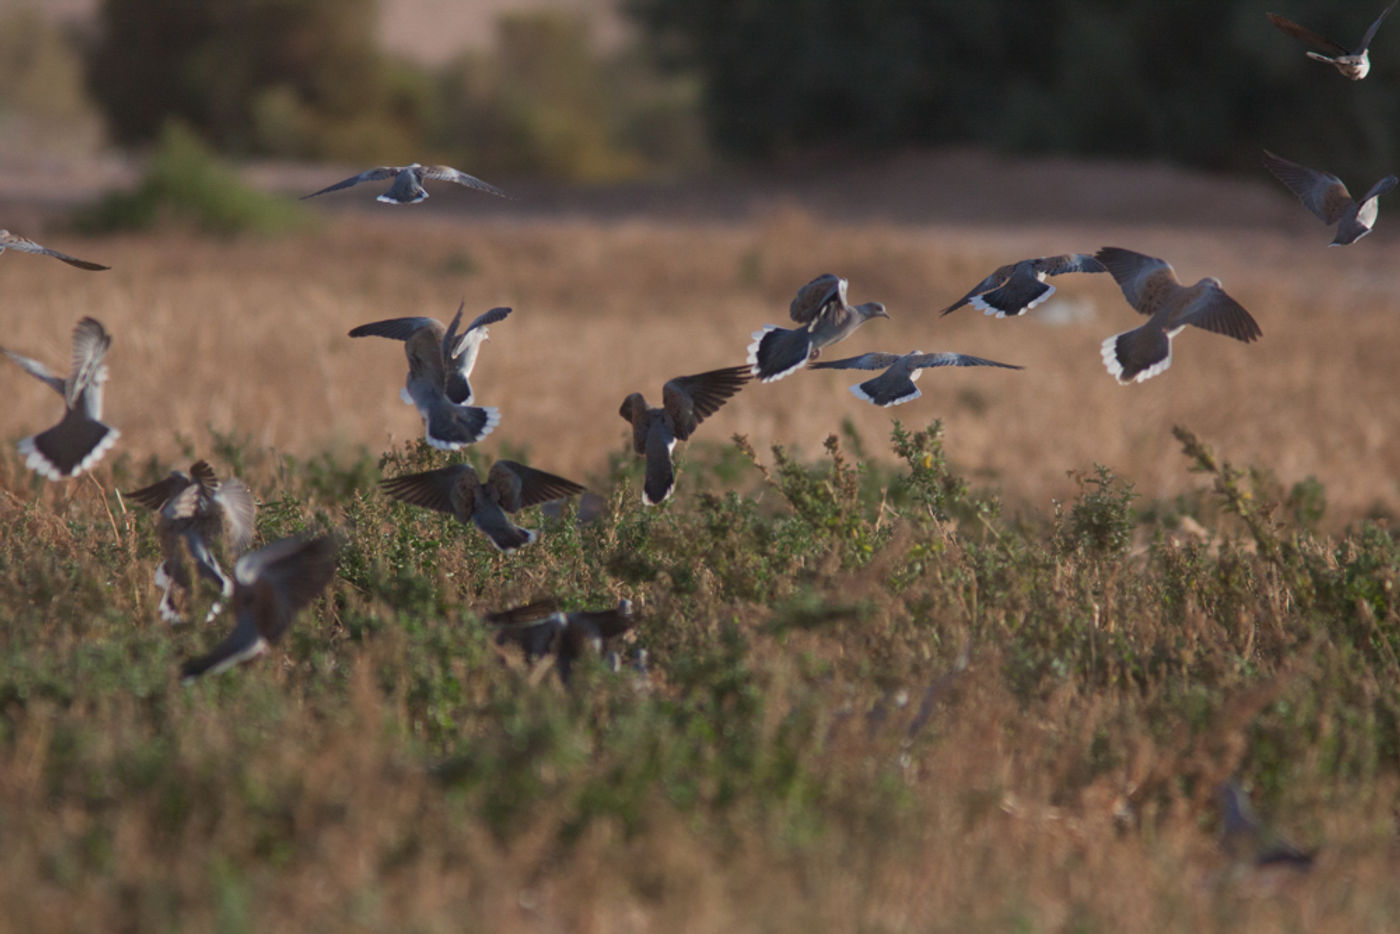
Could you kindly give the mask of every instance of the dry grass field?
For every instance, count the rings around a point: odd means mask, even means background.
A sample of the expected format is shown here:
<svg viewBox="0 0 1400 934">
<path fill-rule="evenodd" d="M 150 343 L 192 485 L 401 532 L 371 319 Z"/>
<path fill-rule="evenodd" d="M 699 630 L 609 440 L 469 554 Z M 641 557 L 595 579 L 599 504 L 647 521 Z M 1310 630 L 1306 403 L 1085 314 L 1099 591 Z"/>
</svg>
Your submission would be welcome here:
<svg viewBox="0 0 1400 934">
<path fill-rule="evenodd" d="M 785 197 L 742 212 L 547 211 L 438 197 L 414 210 L 330 204 L 320 228 L 279 240 L 212 240 L 177 232 L 83 240 L 13 211 L 10 227 L 114 269 L 89 275 L 36 256 L 0 256 L 4 345 L 58 366 L 77 317 L 94 314 L 114 333 L 106 411 L 123 438 L 92 479 L 52 486 L 26 473 L 12 443 L 56 417 L 58 397 L 4 361 L 0 376 L 0 930 L 423 931 L 1387 931 L 1396 918 L 1400 605 L 1391 515 L 1400 510 L 1394 243 L 1385 226 L 1353 248 L 1327 250 L 1327 231 L 1242 184 L 1196 179 L 1189 205 L 1147 186 L 1160 172 L 1076 173 L 1057 163 L 1006 181 L 1010 190 L 1055 190 L 1016 212 L 998 200 L 982 224 L 966 219 L 984 193 L 948 191 L 949 216 L 909 220 L 924 190 L 856 216 Z M 266 659 L 186 688 L 174 673 L 229 622 L 171 628 L 154 620 L 156 539 L 149 517 L 109 493 L 188 463 L 186 449 L 238 471 L 260 498 L 259 540 L 333 525 L 344 538 L 338 578 Z M 378 317 L 451 314 L 464 297 L 469 313 L 508 303 L 516 314 L 493 329 L 473 380 L 480 402 L 501 407 L 502 425 L 478 447 L 590 482 L 612 508 L 593 525 L 524 514 L 541 541 L 502 557 L 473 530 L 384 498 L 373 481 L 447 458 L 415 447 L 422 423 L 397 397 L 406 368 L 399 344 L 344 333 Z M 677 494 L 664 508 L 642 508 L 618 404 L 633 389 L 655 398 L 668 377 L 742 362 L 751 329 L 783 321 L 793 289 L 824 270 L 849 276 L 852 300 L 882 299 L 892 313 L 830 352 L 959 350 L 1027 367 L 925 372 L 922 398 L 888 412 L 855 400 L 849 373 L 815 371 L 744 389 L 683 447 Z M 1248 346 L 1198 330 L 1178 335 L 1172 369 L 1140 386 L 1118 387 L 1102 368 L 1099 343 L 1137 320 L 1108 276 L 1060 277 L 1057 296 L 1019 321 L 937 312 L 1001 262 L 1113 244 L 1169 258 L 1186 281 L 1213 274 L 1258 318 L 1264 339 Z M 634 599 L 653 672 L 646 686 L 587 664 L 569 687 L 493 646 L 480 614 L 546 593 L 578 608 Z M 1229 777 L 1248 783 L 1266 820 L 1318 856 L 1309 874 L 1224 855 L 1213 791 Z M 1320 534 L 1272 499 L 1311 475 L 1326 486 L 1328 509 Z M 1235 465 L 1272 471 L 1278 486 L 1184 453 L 1179 424 Z M 1073 211 L 1074 183 L 1098 187 L 1104 218 Z M 912 430 L 944 424 L 891 452 L 891 413 Z M 1183 215 L 1232 216 L 1246 222 L 1186 226 Z M 767 477 L 730 444 L 745 434 Z M 1134 219 L 1132 197 L 1164 208 Z"/>
<path fill-rule="evenodd" d="M 52 362 L 66 359 L 69 331 L 79 315 L 94 314 L 116 334 L 107 406 L 128 451 L 169 461 L 179 436 L 202 447 L 206 426 L 294 454 L 364 445 L 373 451 L 422 434 L 416 414 L 396 397 L 405 369 L 400 345 L 344 336 L 356 323 L 402 315 L 449 317 L 463 298 L 469 315 L 505 303 L 516 315 L 495 328 L 479 363 L 479 399 L 502 410 L 502 425 L 481 447 L 525 451 L 550 468 L 595 477 L 625 442 L 617 405 L 633 389 L 655 396 L 671 376 L 743 362 L 751 329 L 783 321 L 795 287 L 826 270 L 850 277 L 852 301 L 882 300 L 892 313 L 827 354 L 838 357 L 873 350 L 955 350 L 1022 365 L 1024 372 L 972 369 L 925 372 L 921 399 L 889 411 L 862 404 L 847 391 L 856 373 L 809 372 L 748 390 L 706 425 L 700 438 L 720 442 L 742 432 L 762 451 L 775 442 L 811 453 L 847 420 L 863 438 L 883 439 L 892 415 L 915 427 L 942 418 L 954 463 L 1014 502 L 1044 508 L 1074 488 L 1066 473 L 1102 462 L 1156 499 L 1193 486 L 1176 459 L 1170 427 L 1188 425 L 1237 462 L 1267 466 L 1287 485 L 1313 474 L 1327 486 L 1332 521 L 1400 507 L 1400 397 L 1393 390 L 1400 354 L 1395 338 L 1400 300 L 1386 227 L 1350 249 L 1326 249 L 1327 232 L 1303 215 L 1284 231 L 1081 222 L 1066 227 L 1039 219 L 975 224 L 829 223 L 797 206 L 763 207 L 753 219 L 692 223 L 670 220 L 447 215 L 424 209 L 333 213 L 317 234 L 267 242 L 201 240 L 178 234 L 81 242 L 71 248 L 112 264 L 112 272 L 79 276 L 53 263 L 6 257 L 0 275 L 7 299 L 5 344 Z M 1144 384 L 1119 388 L 1098 359 L 1100 342 L 1138 319 L 1107 275 L 1060 277 L 1053 299 L 1020 320 L 994 320 L 967 307 L 943 319 L 937 312 L 1003 261 L 1111 244 L 1168 258 L 1186 282 L 1212 274 L 1255 315 L 1265 336 L 1250 346 L 1191 328 L 1176 339 L 1172 369 Z M 40 385 L 13 370 L 4 376 L 12 403 L 0 411 L 0 436 L 16 439 L 50 416 L 54 401 Z"/>
</svg>

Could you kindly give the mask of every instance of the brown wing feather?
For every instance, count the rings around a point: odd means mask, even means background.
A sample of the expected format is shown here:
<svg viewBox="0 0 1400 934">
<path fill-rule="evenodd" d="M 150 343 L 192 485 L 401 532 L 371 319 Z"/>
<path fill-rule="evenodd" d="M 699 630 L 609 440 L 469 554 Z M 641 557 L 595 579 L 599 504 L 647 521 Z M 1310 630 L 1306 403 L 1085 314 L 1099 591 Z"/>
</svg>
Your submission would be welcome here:
<svg viewBox="0 0 1400 934">
<path fill-rule="evenodd" d="M 663 407 L 675 424 L 677 438 L 684 441 L 691 435 L 700 422 L 715 412 L 740 390 L 752 376 L 747 365 L 718 369 L 670 380 L 663 386 Z"/>
<path fill-rule="evenodd" d="M 498 503 L 506 512 L 514 512 L 520 509 L 584 492 L 585 488 L 581 485 L 562 477 L 526 466 L 513 461 L 503 460 L 496 463 L 491 470 L 485 485 L 496 497 Z"/>
<path fill-rule="evenodd" d="M 1269 20 L 1280 30 L 1291 36 L 1331 55 L 1338 56 L 1349 54 L 1349 50 L 1332 40 L 1322 36 L 1281 15 L 1273 13 L 1267 13 Z"/>
<path fill-rule="evenodd" d="M 381 489 L 391 497 L 410 504 L 450 514 L 455 514 L 453 492 L 463 481 L 475 486 L 478 475 L 470 465 L 459 464 L 444 468 L 381 480 Z"/>
</svg>

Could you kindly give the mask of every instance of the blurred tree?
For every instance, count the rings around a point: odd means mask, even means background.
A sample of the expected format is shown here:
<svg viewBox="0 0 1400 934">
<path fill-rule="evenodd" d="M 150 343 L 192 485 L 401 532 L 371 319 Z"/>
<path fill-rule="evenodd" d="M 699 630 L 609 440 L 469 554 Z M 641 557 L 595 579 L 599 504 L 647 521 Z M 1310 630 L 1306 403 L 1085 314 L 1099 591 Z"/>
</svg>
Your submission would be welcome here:
<svg viewBox="0 0 1400 934">
<path fill-rule="evenodd" d="M 760 158 L 811 147 L 875 149 L 910 143 L 978 143 L 1018 150 L 1049 150 L 1161 158 L 1214 167 L 1256 167 L 1261 145 L 1348 177 L 1361 189 L 1398 157 L 1395 127 L 1400 127 L 1400 96 L 1384 92 L 1399 72 L 1400 21 L 1386 23 L 1376 38 L 1372 77 L 1358 85 L 1304 59 L 1302 45 L 1273 29 L 1254 0 L 894 0 L 624 0 L 663 61 L 700 75 L 707 124 L 716 143 L 733 154 Z M 1328 0 L 1292 0 L 1288 14 L 1348 43 L 1357 40 L 1378 9 L 1340 9 Z"/>
<path fill-rule="evenodd" d="M 364 124 L 414 135 L 412 107 L 406 121 L 392 110 L 397 101 L 391 74 L 376 46 L 377 0 L 220 0 L 211 3 L 186 0 L 103 0 L 96 41 L 88 60 L 88 87 L 104 113 L 113 139 L 126 145 L 153 141 L 169 117 L 185 122 L 218 147 L 227 151 L 349 156 L 371 146 Z"/>
</svg>

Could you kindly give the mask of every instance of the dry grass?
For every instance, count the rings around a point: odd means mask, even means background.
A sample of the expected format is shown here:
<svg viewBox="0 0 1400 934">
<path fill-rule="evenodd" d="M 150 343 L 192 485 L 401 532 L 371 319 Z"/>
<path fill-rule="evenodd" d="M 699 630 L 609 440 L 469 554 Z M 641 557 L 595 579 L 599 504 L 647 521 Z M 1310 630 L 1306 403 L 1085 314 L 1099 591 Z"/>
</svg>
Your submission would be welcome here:
<svg viewBox="0 0 1400 934">
<path fill-rule="evenodd" d="M 496 328 L 479 364 L 479 399 L 501 408 L 504 422 L 483 448 L 527 449 L 549 470 L 596 476 L 624 443 L 617 405 L 633 389 L 655 397 L 671 376 L 742 362 L 751 329 L 782 321 L 795 286 L 828 269 L 850 277 L 853 300 L 883 299 L 893 320 L 875 322 L 831 353 L 952 349 L 1025 365 L 1026 371 L 962 370 L 925 373 L 922 398 L 892 412 L 909 424 L 943 418 L 953 459 L 979 481 L 1000 485 L 1009 501 L 1041 508 L 1073 491 L 1066 472 L 1103 462 L 1152 497 L 1167 497 L 1190 485 L 1176 461 L 1169 426 L 1188 424 L 1237 462 L 1269 465 L 1286 484 L 1315 474 L 1329 492 L 1332 520 L 1347 521 L 1375 508 L 1400 509 L 1400 397 L 1391 390 L 1400 352 L 1393 337 L 1399 305 L 1383 233 L 1347 250 L 1327 250 L 1320 230 L 1298 239 L 1256 231 L 1030 227 L 1012 232 L 880 225 L 834 226 L 792 209 L 746 224 L 686 226 L 647 222 L 451 223 L 379 215 L 338 217 L 322 235 L 274 243 L 198 241 L 175 236 L 83 242 L 82 250 L 114 265 L 113 272 L 85 277 L 27 257 L 5 258 L 0 275 L 8 304 L 5 344 L 53 362 L 67 359 L 67 334 L 80 314 L 95 314 L 115 333 L 108 409 L 130 452 L 172 458 L 176 433 L 204 448 L 206 425 L 296 454 L 361 445 L 377 450 L 421 433 L 417 416 L 396 398 L 404 370 L 401 348 L 387 341 L 346 339 L 351 326 L 382 317 L 425 314 L 446 318 L 464 296 L 469 312 L 508 303 L 517 314 Z M 970 308 L 943 319 L 936 312 L 1003 260 L 1116 244 L 1169 258 L 1187 281 L 1213 274 L 1259 319 L 1265 337 L 1250 347 L 1194 329 L 1177 338 L 1171 371 L 1142 385 L 1120 388 L 1103 372 L 1098 344 L 1136 320 L 1107 276 L 1064 277 L 1054 298 L 1022 321 L 987 320 Z M 891 413 L 861 404 L 846 391 L 854 374 L 812 372 L 748 390 L 706 425 L 700 437 L 720 442 L 745 432 L 760 450 L 779 442 L 811 453 L 846 419 L 866 438 L 884 438 Z M 51 418 L 55 400 L 13 368 L 3 378 L 14 401 L 0 413 L 0 436 L 18 438 Z"/>
<path fill-rule="evenodd" d="M 1397 502 L 1394 295 L 1383 234 L 1346 251 L 1269 232 L 1031 226 L 1011 231 L 833 223 L 779 209 L 747 224 L 444 222 L 428 213 L 337 216 L 318 234 L 278 242 L 217 242 L 167 235 L 49 244 L 114 265 L 90 276 L 32 257 L 0 256 L 7 345 L 58 365 L 75 319 L 92 313 L 115 333 L 107 407 L 124 451 L 165 468 L 212 449 L 210 431 L 247 437 L 245 481 L 264 499 L 261 537 L 324 521 L 348 530 L 340 580 L 269 659 L 188 690 L 175 682 L 176 663 L 215 634 L 154 626 L 150 521 L 103 500 L 92 481 L 37 489 L 9 444 L 0 461 L 0 901 L 14 930 L 201 930 L 936 931 L 1387 931 L 1396 915 L 1396 584 L 1389 533 L 1320 540 L 1289 526 L 1245 536 L 1218 508 L 1188 509 L 1215 537 L 1200 545 L 1158 516 L 1103 520 L 1136 538 L 1127 552 L 1076 547 L 1048 501 L 1081 496 L 1067 472 L 1101 462 L 1135 485 L 1146 505 L 1211 484 L 1188 470 L 1170 426 L 1185 423 L 1234 462 L 1270 467 L 1286 485 L 1313 473 L 1326 485 L 1333 529 Z M 825 269 L 850 276 L 853 300 L 882 299 L 892 311 L 836 351 L 953 349 L 1026 365 L 1026 371 L 927 372 L 923 398 L 895 412 L 909 425 L 943 418 L 947 454 L 976 487 L 1000 487 L 1025 528 L 963 500 L 950 523 L 891 495 L 893 474 L 812 474 L 810 516 L 776 486 L 737 502 L 699 496 L 700 451 L 669 507 L 642 511 L 631 480 L 607 469 L 626 441 L 619 400 L 675 375 L 741 362 L 750 329 L 782 321 L 793 288 Z M 470 310 L 515 306 L 480 358 L 477 395 L 504 412 L 486 452 L 527 450 L 537 466 L 590 479 L 615 508 L 596 528 L 549 527 L 539 543 L 505 559 L 473 533 L 377 497 L 363 476 L 348 497 L 263 449 L 349 460 L 420 437 L 420 421 L 396 396 L 405 368 L 398 344 L 343 336 L 356 323 L 403 314 L 449 315 L 464 294 Z M 1166 256 L 1186 279 L 1213 274 L 1258 317 L 1265 339 L 1250 347 L 1198 331 L 1179 336 L 1172 370 L 1142 386 L 1117 388 L 1099 364 L 1099 342 L 1135 320 L 1106 276 L 1059 279 L 1060 299 L 1015 322 L 936 313 L 999 262 L 1107 243 Z M 546 591 L 583 603 L 635 598 L 657 674 L 650 694 L 594 671 L 572 692 L 495 657 L 475 614 Z M 703 426 L 701 440 L 745 433 L 775 476 L 768 443 L 796 446 L 811 460 L 848 419 L 874 460 L 889 464 L 889 416 L 852 398 L 847 374 L 811 372 L 747 389 Z M 1287 834 L 1323 850 L 1312 874 L 1266 878 L 1218 851 L 1211 789 L 1243 775 Z M 6 363 L 0 435 L 10 440 L 50 422 L 57 398 Z M 911 737 L 918 700 L 967 642 L 973 659 Z"/>
</svg>

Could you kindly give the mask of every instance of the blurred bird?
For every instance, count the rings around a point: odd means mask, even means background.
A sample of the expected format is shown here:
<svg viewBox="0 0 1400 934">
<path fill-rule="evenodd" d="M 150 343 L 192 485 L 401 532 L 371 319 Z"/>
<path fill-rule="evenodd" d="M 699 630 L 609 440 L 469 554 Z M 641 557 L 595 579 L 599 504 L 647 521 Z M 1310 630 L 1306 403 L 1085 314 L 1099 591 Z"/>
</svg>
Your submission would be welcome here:
<svg viewBox="0 0 1400 934">
<path fill-rule="evenodd" d="M 1392 174 L 1376 182 L 1359 202 L 1353 200 L 1347 188 L 1335 175 L 1314 170 L 1282 158 L 1264 149 L 1264 165 L 1299 198 L 1302 204 L 1327 225 L 1338 224 L 1332 246 L 1351 244 L 1371 231 L 1377 219 L 1379 208 L 1378 197 L 1397 187 L 1397 176 Z"/>
<path fill-rule="evenodd" d="M 1318 34 L 1279 14 L 1267 13 L 1269 20 L 1278 28 L 1289 35 L 1310 45 L 1322 52 L 1307 51 L 1307 58 L 1331 64 L 1345 77 L 1352 80 L 1360 80 L 1366 77 L 1370 70 L 1369 47 L 1381 23 L 1396 5 L 1397 0 L 1392 0 L 1367 30 L 1357 50 L 1349 50 L 1332 40 Z"/>
<path fill-rule="evenodd" d="M 410 504 L 454 515 L 462 524 L 473 523 L 502 552 L 508 553 L 535 540 L 536 532 L 515 526 L 505 515 L 530 506 L 584 492 L 583 486 L 567 479 L 508 460 L 502 460 L 493 465 L 484 484 L 474 468 L 467 464 L 459 464 L 439 469 L 381 480 L 381 487 L 387 495 Z"/>
<path fill-rule="evenodd" d="M 103 386 L 109 375 L 103 360 L 111 344 L 111 337 L 99 321 L 85 316 L 74 329 L 73 340 L 72 371 L 66 379 L 55 377 L 43 364 L 0 347 L 5 354 L 29 374 L 40 380 L 64 397 L 66 409 L 63 419 L 55 427 L 19 442 L 18 450 L 27 456 L 26 466 L 51 480 L 77 476 L 95 465 L 120 436 L 119 431 L 101 422 Z"/>
<path fill-rule="evenodd" d="M 1280 866 L 1305 871 L 1311 868 L 1315 859 L 1315 851 L 1304 851 L 1280 836 L 1264 833 L 1250 803 L 1247 791 L 1232 781 L 1220 785 L 1219 796 L 1222 818 L 1221 845 L 1227 854 L 1237 860 L 1246 861 L 1258 868 Z"/>
<path fill-rule="evenodd" d="M 1101 354 L 1107 369 L 1122 385 L 1143 381 L 1166 370 L 1171 365 L 1171 340 L 1188 324 L 1249 343 L 1261 336 L 1261 331 L 1249 313 L 1224 291 L 1218 278 L 1205 278 L 1189 287 L 1179 283 L 1170 264 L 1163 260 L 1116 247 L 1103 247 L 1095 256 L 1115 278 L 1131 307 L 1150 317 L 1144 325 L 1103 341 Z"/>
<path fill-rule="evenodd" d="M 1046 282 L 1047 277 L 1070 273 L 1094 273 L 1106 271 L 1101 264 L 1090 254 L 1065 254 L 1057 256 L 1028 259 L 1001 266 L 975 286 L 963 297 L 941 312 L 946 315 L 968 303 L 988 315 L 1000 318 L 1021 315 L 1050 297 L 1056 288 Z"/>
<path fill-rule="evenodd" d="M 487 623 L 497 628 L 496 639 L 498 645 L 515 644 L 523 650 L 527 662 L 532 663 L 548 655 L 554 655 L 556 667 L 562 682 L 568 683 L 574 663 L 587 652 L 601 658 L 603 645 L 608 639 L 623 634 L 635 625 L 631 600 L 622 599 L 615 608 L 593 611 L 560 612 L 553 600 L 540 601 L 486 615 Z M 643 653 L 642 658 L 643 672 L 645 663 Z"/>
<path fill-rule="evenodd" d="M 13 234 L 7 230 L 0 229 L 0 254 L 7 249 L 12 249 L 18 252 L 37 254 L 53 257 L 78 268 L 90 271 L 102 271 L 111 267 L 76 258 L 61 252 L 43 246 L 31 240 Z"/>
<path fill-rule="evenodd" d="M 415 405 L 424 421 L 425 439 L 429 445 L 444 450 L 456 450 L 473 443 L 490 434 L 499 423 L 500 415 L 497 408 L 457 404 L 447 396 L 450 383 L 459 394 L 464 392 L 470 395 L 470 387 L 466 385 L 459 368 L 450 378 L 443 352 L 443 339 L 429 326 L 412 331 L 406 340 L 405 347 L 409 368 L 406 384 L 400 395 Z"/>
<path fill-rule="evenodd" d="M 853 307 L 847 303 L 847 279 L 831 274 L 823 274 L 802 287 L 790 304 L 790 318 L 803 326 L 794 330 L 768 325 L 752 333 L 753 342 L 748 348 L 749 371 L 764 382 L 775 381 L 804 366 L 819 355 L 822 348 L 843 340 L 872 317 L 889 318 L 884 305 L 878 302 L 869 302 Z"/>
<path fill-rule="evenodd" d="M 671 494 L 675 482 L 672 452 L 677 440 L 688 440 L 702 421 L 716 411 L 750 379 L 747 366 L 735 366 L 672 379 L 663 385 L 663 405 L 649 408 L 642 393 L 632 393 L 623 400 L 619 415 L 632 425 L 634 454 L 647 460 L 642 500 L 648 505 L 658 505 Z"/>
<path fill-rule="evenodd" d="M 183 543 L 201 576 L 220 586 L 221 598 L 212 605 L 204 620 L 211 621 L 222 608 L 222 601 L 232 596 L 235 584 L 224 573 L 210 547 L 220 539 L 226 539 L 233 554 L 240 554 L 248 548 L 253 536 L 256 504 L 248 488 L 234 477 L 220 482 L 207 461 L 199 460 L 191 466 L 189 474 L 175 470 L 164 480 L 127 494 L 129 498 L 158 513 L 158 526 L 164 557 L 155 570 L 154 579 L 162 594 L 158 607 L 161 618 L 173 624 L 185 621 L 172 592 L 176 588 L 189 595 L 192 581 L 183 560 Z"/>
<path fill-rule="evenodd" d="M 879 376 L 850 387 L 850 391 L 857 397 L 880 407 L 896 406 L 920 398 L 921 392 L 914 384 L 924 369 L 948 366 L 964 367 L 985 366 L 1019 369 L 1024 367 L 1002 363 L 968 355 L 948 352 L 925 354 L 918 350 L 908 354 L 870 353 L 838 360 L 812 363 L 812 368 L 886 370 Z"/>
<path fill-rule="evenodd" d="M 181 669 L 182 679 L 187 683 L 203 674 L 216 674 L 260 654 L 282 637 L 297 613 L 327 587 L 334 575 L 339 547 L 334 536 L 323 535 L 316 537 L 294 536 L 282 539 L 240 557 L 234 568 L 235 583 L 232 600 L 235 622 L 234 630 L 208 654 L 186 662 Z"/>
<path fill-rule="evenodd" d="M 475 177 L 448 166 L 413 164 L 405 166 L 382 166 L 371 169 L 310 194 L 301 197 L 301 201 L 330 192 L 351 187 L 362 182 L 383 180 L 393 178 L 393 182 L 385 192 L 377 196 L 376 200 L 384 203 L 407 204 L 420 202 L 430 197 L 421 184 L 426 180 L 448 181 L 504 198 L 508 197 L 503 191 Z"/>
<path fill-rule="evenodd" d="M 408 342 L 420 330 L 428 329 L 440 343 L 445 373 L 444 390 L 448 401 L 460 405 L 470 405 L 474 399 L 469 380 L 482 344 L 489 339 L 488 325 L 502 321 L 513 312 L 510 307 L 495 307 L 478 316 L 459 335 L 457 331 L 465 304 L 464 300 L 447 328 L 432 317 L 404 317 L 379 321 L 357 326 L 348 333 L 350 337 L 378 336 Z M 400 396 L 406 404 L 415 404 L 408 389 L 413 377 L 411 371 Z"/>
</svg>

